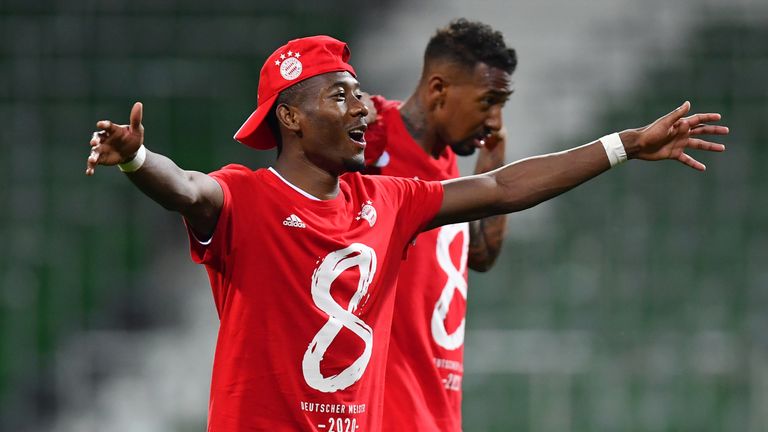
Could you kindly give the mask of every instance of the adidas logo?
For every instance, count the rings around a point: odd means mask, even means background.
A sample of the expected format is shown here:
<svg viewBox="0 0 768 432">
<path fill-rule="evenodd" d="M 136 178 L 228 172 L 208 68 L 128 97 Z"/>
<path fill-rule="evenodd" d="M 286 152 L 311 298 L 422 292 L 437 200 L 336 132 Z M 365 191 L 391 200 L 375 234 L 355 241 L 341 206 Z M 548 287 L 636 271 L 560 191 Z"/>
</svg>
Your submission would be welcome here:
<svg viewBox="0 0 768 432">
<path fill-rule="evenodd" d="M 292 214 L 284 220 L 283 223 L 284 226 L 287 226 L 299 228 L 306 228 L 306 224 L 297 216 L 294 214 Z"/>
</svg>

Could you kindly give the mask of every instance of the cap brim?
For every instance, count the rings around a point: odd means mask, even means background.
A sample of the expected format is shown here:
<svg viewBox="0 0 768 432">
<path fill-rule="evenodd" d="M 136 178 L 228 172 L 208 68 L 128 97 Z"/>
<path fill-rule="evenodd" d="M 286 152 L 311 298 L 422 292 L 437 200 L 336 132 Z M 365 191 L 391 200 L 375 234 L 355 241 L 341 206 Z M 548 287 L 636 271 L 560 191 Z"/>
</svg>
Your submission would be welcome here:
<svg viewBox="0 0 768 432">
<path fill-rule="evenodd" d="M 264 150 L 274 148 L 277 144 L 276 139 L 266 121 L 267 116 L 272 108 L 278 95 L 275 95 L 261 103 L 253 113 L 248 118 L 234 135 L 234 139 L 243 144 L 253 148 Z"/>
</svg>

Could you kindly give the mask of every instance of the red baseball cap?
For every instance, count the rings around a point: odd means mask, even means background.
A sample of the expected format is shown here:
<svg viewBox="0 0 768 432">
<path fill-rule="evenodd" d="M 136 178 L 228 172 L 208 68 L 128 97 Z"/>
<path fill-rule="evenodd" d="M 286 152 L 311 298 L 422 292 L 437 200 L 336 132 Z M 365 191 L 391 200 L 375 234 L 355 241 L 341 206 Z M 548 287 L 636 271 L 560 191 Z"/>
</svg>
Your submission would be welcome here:
<svg viewBox="0 0 768 432">
<path fill-rule="evenodd" d="M 243 144 L 258 149 L 269 149 L 276 146 L 276 139 L 273 135 L 265 119 L 272 108 L 280 92 L 297 83 L 314 76 L 329 72 L 346 71 L 356 76 L 353 68 L 347 62 L 351 54 L 347 44 L 329 36 L 320 35 L 291 40 L 270 55 L 261 70 L 258 88 L 257 108 L 249 117 L 236 133 L 234 138 Z"/>
</svg>

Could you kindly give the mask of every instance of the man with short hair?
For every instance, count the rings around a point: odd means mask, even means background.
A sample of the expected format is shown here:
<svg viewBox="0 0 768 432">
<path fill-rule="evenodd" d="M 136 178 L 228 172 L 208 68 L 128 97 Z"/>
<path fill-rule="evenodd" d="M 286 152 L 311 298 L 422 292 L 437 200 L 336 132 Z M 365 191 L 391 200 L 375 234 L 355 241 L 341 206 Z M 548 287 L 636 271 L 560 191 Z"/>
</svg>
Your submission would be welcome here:
<svg viewBox="0 0 768 432">
<path fill-rule="evenodd" d="M 241 165 L 229 165 L 210 174 L 183 170 L 168 158 L 143 147 L 142 104 L 132 107 L 129 125 L 116 125 L 106 120 L 97 123 L 85 174 L 92 175 L 97 165 L 118 165 L 141 191 L 167 209 L 181 213 L 188 227 L 193 259 L 207 268 L 220 321 L 211 385 L 208 432 L 256 431 L 381 431 L 385 367 L 397 277 L 401 258 L 416 233 L 443 225 L 526 209 L 564 192 L 605 171 L 626 157 L 650 160 L 675 159 L 701 171 L 705 167 L 684 153 L 686 147 L 721 152 L 724 146 L 691 137 L 700 134 L 726 134 L 727 128 L 703 124 L 720 119 L 718 114 L 698 114 L 683 118 L 690 108 L 688 102 L 645 128 L 627 130 L 567 151 L 519 161 L 488 174 L 440 182 L 362 175 L 353 171 L 363 168 L 367 111 L 349 57 L 347 45 L 325 35 L 292 40 L 269 56 L 261 71 L 257 107 L 234 137 L 242 143 L 260 149 L 282 146 L 274 168 L 253 171 Z M 277 131 L 265 120 L 273 111 Z"/>
<path fill-rule="evenodd" d="M 369 173 L 437 181 L 460 177 L 455 155 L 468 156 L 479 150 L 475 173 L 479 174 L 501 167 L 504 162 L 505 137 L 501 111 L 511 92 L 511 75 L 518 64 L 515 50 L 507 46 L 501 33 L 480 22 L 457 19 L 436 31 L 426 46 L 422 73 L 417 87 L 405 102 L 388 100 L 380 95 L 372 96 L 367 104 L 373 118 L 366 133 L 366 157 Z M 479 220 L 443 226 L 420 234 L 414 243 L 400 269 L 385 382 L 384 431 L 461 432 L 461 407 L 464 339 L 467 293 L 467 268 L 484 272 L 491 268 L 500 251 L 506 220 L 505 215 L 495 215 Z"/>
</svg>

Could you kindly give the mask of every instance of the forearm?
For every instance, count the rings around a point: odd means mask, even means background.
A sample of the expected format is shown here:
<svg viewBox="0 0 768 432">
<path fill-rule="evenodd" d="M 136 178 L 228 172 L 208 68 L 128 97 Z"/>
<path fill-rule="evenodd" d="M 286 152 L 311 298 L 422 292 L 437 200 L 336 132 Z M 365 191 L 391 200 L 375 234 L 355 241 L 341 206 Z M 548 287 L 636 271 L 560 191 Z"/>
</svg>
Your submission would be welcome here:
<svg viewBox="0 0 768 432">
<path fill-rule="evenodd" d="M 483 272 L 488 271 L 494 264 L 500 252 L 505 233 L 506 221 L 506 215 L 496 215 L 469 222 L 470 240 L 468 254 L 468 264 L 471 269 L 476 271 Z"/>
<path fill-rule="evenodd" d="M 498 208 L 493 209 L 494 213 L 509 213 L 527 209 L 557 196 L 587 181 L 604 172 L 610 168 L 610 163 L 603 146 L 599 141 L 561 152 L 525 159 L 490 173 L 498 185 Z"/>
<path fill-rule="evenodd" d="M 181 212 L 192 205 L 197 198 L 189 173 L 179 167 L 170 159 L 163 155 L 146 150 L 147 155 L 145 162 L 137 171 L 125 174 L 131 181 L 135 185 L 146 195 L 165 208 L 171 211 Z"/>
<path fill-rule="evenodd" d="M 488 271 L 494 264 L 500 252 L 504 237 L 507 217 L 503 215 L 494 215 L 469 222 L 470 241 L 468 251 L 468 265 L 473 270 L 481 272 Z M 480 174 L 503 167 L 505 160 L 505 142 L 503 141 L 490 150 L 480 148 L 475 168 L 475 174 Z"/>
<path fill-rule="evenodd" d="M 183 170 L 167 157 L 147 150 L 147 157 L 141 168 L 134 172 L 126 173 L 127 177 L 146 195 L 168 210 L 180 213 L 187 221 L 197 236 L 202 239 L 209 238 L 215 227 L 223 201 L 223 192 L 217 182 L 207 175 L 199 172 Z"/>
<path fill-rule="evenodd" d="M 602 141 L 598 141 L 565 151 L 521 160 L 485 174 L 443 181 L 444 196 L 442 205 L 435 218 L 427 227 L 428 229 L 447 224 L 467 221 L 524 210 L 557 196 L 608 170 L 612 166 Z M 639 138 L 635 131 L 630 130 L 619 133 L 620 140 L 627 152 L 636 146 Z"/>
<path fill-rule="evenodd" d="M 569 190 L 607 170 L 611 166 L 602 144 L 597 140 L 596 142 L 561 152 L 521 160 L 485 174 L 444 181 L 444 199 L 440 210 L 433 221 L 428 225 L 429 229 L 446 224 L 472 220 L 524 210 L 552 198 Z"/>
<path fill-rule="evenodd" d="M 444 192 L 442 206 L 432 222 L 427 225 L 428 229 L 446 224 L 473 220 L 492 215 L 509 213 L 526 209 L 557 196 L 606 171 L 613 165 L 627 159 L 637 159 L 649 161 L 666 160 L 676 160 L 696 170 L 704 171 L 706 167 L 686 153 L 687 149 L 721 152 L 725 150 L 725 145 L 704 140 L 697 137 L 705 134 L 725 135 L 729 133 L 728 127 L 706 124 L 707 122 L 720 120 L 721 116 L 717 113 L 696 114 L 685 117 L 691 107 L 688 101 L 679 107 L 645 127 L 626 130 L 618 134 L 619 139 L 612 137 L 566 151 L 527 159 L 511 164 L 486 174 L 450 180 L 442 182 Z"/>
</svg>

